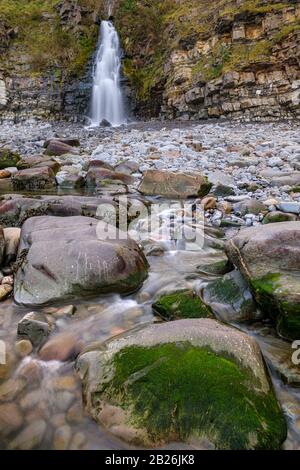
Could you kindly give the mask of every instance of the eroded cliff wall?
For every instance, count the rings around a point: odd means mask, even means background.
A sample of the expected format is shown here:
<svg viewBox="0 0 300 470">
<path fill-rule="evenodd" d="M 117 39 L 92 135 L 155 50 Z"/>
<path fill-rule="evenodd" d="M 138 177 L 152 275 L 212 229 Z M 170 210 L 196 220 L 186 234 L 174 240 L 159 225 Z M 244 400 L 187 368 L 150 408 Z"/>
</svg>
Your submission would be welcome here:
<svg viewBox="0 0 300 470">
<path fill-rule="evenodd" d="M 147 116 L 160 114 L 166 118 L 195 119 L 222 116 L 237 119 L 276 119 L 300 116 L 300 0 L 217 0 L 210 2 L 202 0 L 170 0 L 149 2 L 142 0 L 120 0 L 116 20 L 126 53 L 125 72 L 131 81 L 133 103 L 136 112 Z"/>
</svg>

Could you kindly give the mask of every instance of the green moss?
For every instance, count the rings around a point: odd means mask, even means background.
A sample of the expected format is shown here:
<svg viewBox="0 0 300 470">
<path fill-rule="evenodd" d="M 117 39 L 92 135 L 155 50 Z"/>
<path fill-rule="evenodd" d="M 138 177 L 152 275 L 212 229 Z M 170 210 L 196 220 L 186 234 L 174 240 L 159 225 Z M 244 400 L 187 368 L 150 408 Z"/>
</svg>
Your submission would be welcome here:
<svg viewBox="0 0 300 470">
<path fill-rule="evenodd" d="M 223 275 L 231 271 L 233 268 L 230 262 L 226 259 L 217 262 L 206 265 L 201 265 L 197 266 L 197 270 L 205 273 L 219 275 Z"/>
<path fill-rule="evenodd" d="M 207 437 L 219 449 L 278 449 L 286 436 L 286 425 L 272 389 L 266 394 L 259 391 L 259 384 L 251 371 L 242 368 L 233 358 L 219 355 L 205 348 L 194 347 L 187 342 L 165 344 L 150 348 L 138 347 L 128 347 L 117 354 L 114 359 L 115 376 L 106 386 L 93 397 L 96 401 L 101 393 L 113 404 L 130 410 L 132 425 L 145 429 L 153 443 L 162 443 L 172 441 L 183 441 L 190 437 Z"/>
<path fill-rule="evenodd" d="M 154 311 L 165 320 L 170 320 L 186 318 L 212 318 L 213 316 L 211 309 L 203 303 L 203 302 L 193 291 L 183 290 L 161 296 L 153 305 Z"/>
<path fill-rule="evenodd" d="M 277 322 L 277 330 L 280 335 L 286 338 L 291 339 L 299 339 L 300 335 L 300 304 L 291 304 L 287 302 L 282 302 L 281 307 L 281 311 L 278 317 Z"/>
<path fill-rule="evenodd" d="M 78 25 L 71 24 L 66 27 L 62 25 L 57 7 L 61 2 L 57 0 L 13 0 L 0 0 L 0 19 L 11 28 L 17 28 L 17 33 L 12 42 L 12 52 L 15 57 L 23 55 L 27 56 L 31 74 L 38 76 L 52 68 L 54 73 L 62 78 L 69 75 L 78 75 L 82 73 L 96 46 L 98 34 L 98 27 L 91 19 Z M 81 6 L 91 8 L 91 10 L 98 8 L 94 3 L 88 0 L 80 0 Z"/>
<path fill-rule="evenodd" d="M 265 224 L 282 222 L 291 221 L 295 220 L 295 216 L 291 214 L 283 213 L 278 212 L 274 213 L 271 212 L 265 216 L 262 223 Z"/>
<path fill-rule="evenodd" d="M 18 165 L 16 164 L 20 161 L 21 157 L 17 154 L 8 149 L 1 149 L 0 147 L 0 169 L 4 169 L 8 167 L 14 167 Z"/>
</svg>

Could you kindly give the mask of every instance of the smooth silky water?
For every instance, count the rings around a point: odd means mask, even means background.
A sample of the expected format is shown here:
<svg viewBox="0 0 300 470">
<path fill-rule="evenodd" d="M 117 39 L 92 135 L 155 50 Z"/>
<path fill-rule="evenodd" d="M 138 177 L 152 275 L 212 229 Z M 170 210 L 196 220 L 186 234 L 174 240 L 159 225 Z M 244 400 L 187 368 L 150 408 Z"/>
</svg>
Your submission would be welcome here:
<svg viewBox="0 0 300 470">
<path fill-rule="evenodd" d="M 151 305 L 161 292 L 181 288 L 192 288 L 201 295 L 205 283 L 217 277 L 203 272 L 198 267 L 226 259 L 223 248 L 225 239 L 217 238 L 217 231 L 212 227 L 206 227 L 204 248 L 195 250 L 195 246 L 165 239 L 158 231 L 148 232 L 146 221 L 142 219 L 135 223 L 130 233 L 144 248 L 150 264 L 149 276 L 142 287 L 135 294 L 123 298 L 118 295 L 102 296 L 96 299 L 74 303 L 77 312 L 72 316 L 64 316 L 56 320 L 51 335 L 65 342 L 71 334 L 83 348 L 105 341 L 112 337 L 116 337 L 137 326 L 160 320 L 153 315 Z M 28 378 L 24 388 L 12 401 L 18 403 L 22 411 L 24 421 L 22 427 L 15 433 L 1 439 L 2 448 L 8 448 L 15 437 L 31 423 L 41 420 L 47 422 L 47 430 L 43 439 L 37 448 L 42 449 L 53 449 L 55 432 L 68 424 L 72 434 L 72 448 L 95 449 L 125 449 L 131 447 L 112 436 L 85 414 L 81 396 L 81 386 L 74 369 L 74 362 L 41 361 L 36 353 L 23 359 L 18 359 L 14 351 L 14 345 L 17 338 L 17 323 L 30 309 L 17 306 L 10 299 L 0 305 L 0 317 L 1 337 L 7 344 L 9 364 L 5 379 L 24 380 L 24 369 Z M 289 437 L 285 444 L 286 448 L 299 448 L 300 438 L 299 420 L 300 416 L 300 390 L 284 384 L 274 369 L 267 353 L 266 360 L 269 365 L 274 385 L 288 421 Z M 263 351 L 272 348 L 273 355 L 280 361 L 290 346 L 271 333 L 265 334 L 263 324 L 251 325 L 235 325 L 258 339 Z M 170 443 L 167 448 L 180 449 L 188 447 L 183 443 Z M 48 320 L 52 320 L 51 307 L 46 307 L 43 312 L 48 312 Z M 161 217 L 167 223 L 166 210 Z"/>
<path fill-rule="evenodd" d="M 126 122 L 122 90 L 120 83 L 121 71 L 121 49 L 118 34 L 111 21 L 102 21 L 100 31 L 100 39 L 94 68 L 93 87 L 91 105 L 90 127 L 96 127 L 105 121 L 114 126 L 119 126 Z"/>
</svg>

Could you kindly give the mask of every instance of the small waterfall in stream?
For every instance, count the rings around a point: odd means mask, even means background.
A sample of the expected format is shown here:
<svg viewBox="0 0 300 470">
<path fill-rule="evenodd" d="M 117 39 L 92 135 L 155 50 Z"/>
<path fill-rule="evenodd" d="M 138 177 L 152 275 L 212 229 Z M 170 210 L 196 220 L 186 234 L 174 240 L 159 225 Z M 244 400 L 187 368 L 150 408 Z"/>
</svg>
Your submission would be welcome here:
<svg viewBox="0 0 300 470">
<path fill-rule="evenodd" d="M 101 38 L 96 58 L 94 73 L 91 112 L 91 126 L 96 127 L 104 120 L 109 122 L 113 126 L 118 126 L 126 122 L 124 108 L 121 86 L 120 85 L 121 59 L 121 52 L 118 34 L 111 21 L 102 21 L 100 34 Z"/>
</svg>

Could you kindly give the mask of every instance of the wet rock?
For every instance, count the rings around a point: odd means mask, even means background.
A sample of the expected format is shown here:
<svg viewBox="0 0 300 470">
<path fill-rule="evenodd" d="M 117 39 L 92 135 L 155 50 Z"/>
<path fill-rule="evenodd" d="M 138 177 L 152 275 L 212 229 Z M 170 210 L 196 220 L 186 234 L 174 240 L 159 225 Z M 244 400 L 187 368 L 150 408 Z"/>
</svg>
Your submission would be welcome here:
<svg viewBox="0 0 300 470">
<path fill-rule="evenodd" d="M 9 172 L 6 168 L 6 170 L 0 170 L 0 179 L 10 178 L 11 176 L 10 170 Z"/>
<path fill-rule="evenodd" d="M 75 398 L 74 394 L 69 392 L 70 391 L 60 391 L 56 393 L 57 404 L 57 408 L 61 411 L 65 412 L 69 409 Z"/>
<path fill-rule="evenodd" d="M 82 345 L 77 336 L 76 336 L 71 333 L 62 333 L 52 338 L 43 346 L 39 352 L 39 357 L 44 361 L 58 360 L 59 361 L 67 361 L 73 359 L 80 353 L 82 349 Z"/>
<path fill-rule="evenodd" d="M 20 156 L 16 153 L 7 148 L 0 148 L 0 169 L 4 169 L 8 167 L 15 167 L 20 159 Z"/>
<path fill-rule="evenodd" d="M 59 156 L 67 154 L 79 154 L 79 153 L 78 149 L 59 140 L 51 140 L 48 144 L 44 153 L 48 156 Z"/>
<path fill-rule="evenodd" d="M 224 275 L 223 278 L 218 279 L 208 284 L 204 291 L 204 300 L 212 309 L 219 319 L 225 322 L 238 321 L 247 321 L 256 319 L 257 315 L 257 308 L 252 295 L 246 282 L 238 271 L 234 271 Z"/>
<path fill-rule="evenodd" d="M 130 175 L 133 173 L 137 172 L 139 168 L 139 164 L 135 161 L 134 160 L 130 160 L 128 161 L 122 162 L 118 164 L 115 168 L 115 171 L 120 173 L 120 172 L 124 174 Z"/>
<path fill-rule="evenodd" d="M 19 408 L 16 404 L 11 403 L 8 403 L 0 405 L 0 436 L 5 437 L 12 433 L 17 431 L 21 427 L 23 423 L 23 416 Z"/>
<path fill-rule="evenodd" d="M 201 203 L 203 206 L 205 211 L 216 208 L 217 202 L 216 198 L 212 197 L 206 197 L 202 199 Z"/>
<path fill-rule="evenodd" d="M 211 185 L 207 180 L 207 178 L 199 173 L 195 172 L 178 172 L 176 173 L 167 171 L 149 170 L 143 174 L 143 179 L 139 189 L 140 192 L 146 195 L 153 195 L 178 198 L 185 198 L 195 196 L 205 196 L 210 191 Z"/>
<path fill-rule="evenodd" d="M 116 211 L 118 217 L 118 207 L 112 198 L 96 197 L 68 196 L 42 196 L 38 198 L 29 198 L 18 196 L 11 199 L 3 200 L 0 204 L 0 223 L 5 226 L 21 226 L 28 218 L 36 216 L 47 215 L 63 217 L 77 216 L 81 215 L 91 217 L 97 217 L 97 213 L 99 206 L 107 204 Z"/>
<path fill-rule="evenodd" d="M 34 312 L 30 312 L 23 317 L 18 324 L 17 332 L 20 337 L 27 339 L 32 343 L 34 347 L 38 347 L 42 345 L 46 341 L 49 334 L 50 330 L 49 326 L 45 318 L 42 314 Z"/>
<path fill-rule="evenodd" d="M 33 360 L 28 358 L 29 359 L 25 359 L 24 363 L 20 366 L 18 373 L 20 377 L 25 378 L 27 382 L 31 385 L 35 385 L 39 384 L 43 377 L 43 371 L 41 365 L 37 360 Z"/>
<path fill-rule="evenodd" d="M 40 155 L 36 155 L 34 156 L 29 156 L 20 160 L 18 164 L 18 170 L 20 170 L 32 168 L 49 167 L 55 174 L 59 171 L 60 167 L 60 165 L 56 160 L 49 158 L 44 157 L 46 156 Z"/>
<path fill-rule="evenodd" d="M 19 171 L 13 175 L 12 180 L 14 190 L 20 191 L 18 190 L 36 191 L 49 189 L 53 189 L 56 185 L 55 176 L 52 170 L 48 167 L 41 167 L 39 168 L 31 168 Z"/>
<path fill-rule="evenodd" d="M 99 125 L 101 127 L 111 127 L 111 123 L 105 119 L 103 119 Z"/>
<path fill-rule="evenodd" d="M 71 450 L 81 450 L 86 442 L 86 438 L 83 432 L 77 432 L 72 439 L 69 448 Z"/>
<path fill-rule="evenodd" d="M 8 379 L 7 381 L 3 382 L 0 386 L 0 401 L 10 401 L 15 399 L 25 387 L 26 383 L 23 379 Z"/>
<path fill-rule="evenodd" d="M 5 300 L 13 290 L 13 289 L 12 285 L 6 284 L 1 284 L 0 287 L 0 301 Z"/>
<path fill-rule="evenodd" d="M 70 427 L 71 426 L 66 425 L 61 427 L 60 427 L 56 430 L 54 434 L 53 445 L 53 449 L 56 450 L 65 450 L 68 448 L 72 435 L 72 431 Z"/>
<path fill-rule="evenodd" d="M 71 376 L 64 376 L 58 377 L 53 381 L 52 385 L 55 391 L 56 390 L 72 390 L 76 389 L 77 385 L 77 381 L 76 381 L 75 377 L 70 375 Z"/>
<path fill-rule="evenodd" d="M 152 305 L 153 311 L 165 320 L 173 320 L 187 318 L 212 318 L 213 314 L 211 310 L 200 298 L 196 293 L 191 290 L 183 290 L 162 294 Z"/>
<path fill-rule="evenodd" d="M 278 333 L 286 338 L 295 339 L 300 338 L 300 251 L 299 247 L 300 227 L 299 222 L 283 222 L 269 224 L 243 230 L 237 235 L 227 242 L 226 249 L 229 258 L 241 272 L 251 288 L 256 300 L 264 312 L 270 316 L 276 323 Z"/>
<path fill-rule="evenodd" d="M 74 424 L 78 424 L 82 422 L 84 417 L 83 416 L 83 410 L 81 404 L 76 403 L 70 407 L 67 413 L 67 418 L 68 422 Z"/>
<path fill-rule="evenodd" d="M 256 215 L 266 210 L 266 209 L 265 205 L 261 202 L 255 199 L 247 199 L 245 200 L 240 202 L 233 205 L 233 209 L 234 213 L 243 216 L 247 214 L 254 214 Z"/>
<path fill-rule="evenodd" d="M 200 447 L 204 437 L 216 448 L 229 449 L 280 448 L 287 435 L 285 419 L 277 402 L 257 343 L 251 337 L 211 319 L 196 319 L 149 325 L 135 332 L 129 332 L 125 337 L 108 342 L 101 350 L 96 347 L 82 354 L 77 361 L 76 367 L 83 382 L 84 400 L 88 410 L 97 421 L 115 435 L 136 445 L 149 446 L 165 445 L 169 442 L 193 442 L 194 449 Z M 168 401 L 162 400 L 162 396 L 168 396 Z"/>
<path fill-rule="evenodd" d="M 25 395 L 20 401 L 20 407 L 24 410 L 28 410 L 38 406 L 42 399 L 42 394 L 40 390 L 33 390 Z"/>
<path fill-rule="evenodd" d="M 43 440 L 46 430 L 47 426 L 45 420 L 37 420 L 28 425 L 28 426 L 9 443 L 9 449 L 16 450 L 30 450 L 35 448 L 39 446 Z"/>
<path fill-rule="evenodd" d="M 277 205 L 277 206 L 280 211 L 287 213 L 291 213 L 299 215 L 300 213 L 300 203 L 298 202 L 282 202 Z"/>
<path fill-rule="evenodd" d="M 129 293 L 134 291 L 140 286 L 147 276 L 148 264 L 143 254 L 136 243 L 124 235 L 125 239 L 117 240 L 117 232 L 114 227 L 108 226 L 109 234 L 105 223 L 88 217 L 36 217 L 27 220 L 22 227 L 21 240 L 19 250 L 20 264 L 15 276 L 14 291 L 14 296 L 17 303 L 29 305 L 41 305 L 49 302 L 93 296 L 103 293 L 115 292 L 122 293 Z"/>
<path fill-rule="evenodd" d="M 27 356 L 30 355 L 33 349 L 32 344 L 29 340 L 19 340 L 21 341 L 17 341 L 15 345 L 16 353 L 17 351 L 18 356 L 22 357 L 22 358 Z"/>
<path fill-rule="evenodd" d="M 68 145 L 72 147 L 78 147 L 80 146 L 80 142 L 78 138 L 76 137 L 70 137 L 66 138 L 53 138 L 49 139 L 44 142 L 44 148 L 48 148 L 51 142 L 60 142 L 64 144 Z"/>
<path fill-rule="evenodd" d="M 19 245 L 20 239 L 21 230 L 19 228 L 9 227 L 10 228 L 5 228 L 3 229 L 5 244 L 5 264 L 8 264 L 16 260 L 17 253 Z"/>
<path fill-rule="evenodd" d="M 88 171 L 86 177 L 86 184 L 88 188 L 99 187 L 107 184 L 110 182 L 114 182 L 119 181 L 125 184 L 132 184 L 134 180 L 131 176 L 121 173 L 109 170 L 105 168 L 100 168 L 92 166 Z"/>
<path fill-rule="evenodd" d="M 281 222 L 296 221 L 298 217 L 294 214 L 281 212 L 282 211 L 274 211 L 267 214 L 266 214 L 262 222 L 264 224 Z"/>
<path fill-rule="evenodd" d="M 65 189 L 78 189 L 84 186 L 85 182 L 84 177 L 79 174 L 75 174 L 62 172 L 56 175 L 56 180 L 60 188 Z"/>
<path fill-rule="evenodd" d="M 5 240 L 4 231 L 2 227 L 0 225 L 0 265 L 1 267 L 5 259 Z"/>
</svg>

